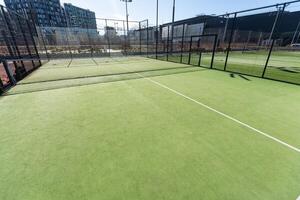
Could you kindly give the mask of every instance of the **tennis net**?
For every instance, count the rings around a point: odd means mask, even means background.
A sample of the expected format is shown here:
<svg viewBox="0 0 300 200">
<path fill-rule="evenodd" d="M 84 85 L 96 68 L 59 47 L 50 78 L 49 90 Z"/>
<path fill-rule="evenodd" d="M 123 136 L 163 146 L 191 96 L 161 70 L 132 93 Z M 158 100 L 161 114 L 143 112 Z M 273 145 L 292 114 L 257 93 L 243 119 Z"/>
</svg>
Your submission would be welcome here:
<svg viewBox="0 0 300 200">
<path fill-rule="evenodd" d="M 138 79 L 146 77 L 150 77 L 193 72 L 205 69 L 194 66 L 169 62 L 165 62 L 143 57 L 117 57 L 115 58 L 102 58 L 84 59 L 62 60 L 52 60 L 41 67 L 25 79 L 19 82 L 16 86 L 3 95 L 11 95 L 41 91 L 73 87 L 102 83 L 113 82 L 125 80 Z"/>
</svg>

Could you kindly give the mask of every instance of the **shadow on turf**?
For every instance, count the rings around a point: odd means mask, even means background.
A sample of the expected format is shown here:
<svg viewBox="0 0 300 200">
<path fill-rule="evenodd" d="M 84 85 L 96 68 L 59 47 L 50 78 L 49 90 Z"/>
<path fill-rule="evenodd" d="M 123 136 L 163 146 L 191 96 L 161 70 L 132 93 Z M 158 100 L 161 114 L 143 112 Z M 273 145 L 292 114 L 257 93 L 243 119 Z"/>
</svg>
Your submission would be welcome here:
<svg viewBox="0 0 300 200">
<path fill-rule="evenodd" d="M 247 81 L 252 81 L 245 76 L 240 74 L 237 74 L 230 73 L 230 77 L 232 78 L 236 78 L 236 75 L 237 75 L 241 78 Z"/>
<path fill-rule="evenodd" d="M 114 74 L 90 77 L 86 77 L 73 79 L 65 80 L 61 80 L 49 81 L 55 84 L 55 82 L 66 81 L 79 80 L 91 78 L 100 78 L 101 80 L 89 83 L 74 83 L 71 85 L 66 85 L 69 83 L 65 83 L 65 85 L 55 86 L 56 85 L 46 86 L 47 88 L 32 89 L 16 92 L 12 92 L 10 93 L 9 91 L 3 94 L 3 96 L 8 96 L 24 94 L 31 93 L 46 91 L 53 90 L 68 88 L 84 86 L 89 85 L 93 85 L 97 84 L 115 82 L 131 80 L 140 79 L 151 77 L 156 77 L 163 76 L 180 74 L 198 72 L 206 71 L 208 69 L 204 69 L 197 67 L 184 67 L 178 68 L 172 68 L 156 70 L 152 70 L 137 72 L 132 72 L 120 74 Z M 44 82 L 35 82 L 37 83 L 19 84 L 19 86 L 24 85 L 34 85 L 41 84 Z M 186 69 L 185 71 L 173 71 L 168 73 L 168 70 L 183 70 Z M 153 73 L 154 72 L 158 72 L 162 74 L 150 74 L 149 76 L 149 73 Z M 104 79 L 107 78 L 112 78 L 108 80 Z M 143 77 L 140 76 L 142 75 Z"/>
<path fill-rule="evenodd" d="M 300 73 L 300 68 L 296 67 L 273 67 L 273 68 L 277 69 L 276 68 L 280 70 L 281 71 L 287 72 L 290 73 L 297 73 L 295 74 Z"/>
</svg>

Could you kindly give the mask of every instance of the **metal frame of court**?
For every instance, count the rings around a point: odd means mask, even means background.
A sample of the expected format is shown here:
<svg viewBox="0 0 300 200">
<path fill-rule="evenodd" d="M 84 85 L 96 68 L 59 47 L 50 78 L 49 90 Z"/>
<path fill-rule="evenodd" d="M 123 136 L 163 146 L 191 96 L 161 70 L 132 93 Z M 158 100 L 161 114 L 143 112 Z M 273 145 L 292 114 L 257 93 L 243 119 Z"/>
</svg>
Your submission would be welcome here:
<svg viewBox="0 0 300 200">
<path fill-rule="evenodd" d="M 300 80 L 297 82 L 292 82 L 288 80 L 277 79 L 266 76 L 266 72 L 270 65 L 270 60 L 274 51 L 275 44 L 278 39 L 278 34 L 280 27 L 284 22 L 283 20 L 285 13 L 287 7 L 295 4 L 300 2 L 299 0 L 294 1 L 286 2 L 283 3 L 266 6 L 234 12 L 228 13 L 222 15 L 214 16 L 206 16 L 201 19 L 202 22 L 207 24 L 217 18 L 224 18 L 228 20 L 227 24 L 230 28 L 226 27 L 226 32 L 229 32 L 229 35 L 224 36 L 228 39 L 225 50 L 226 55 L 224 64 L 223 69 L 211 67 L 213 69 L 235 73 L 240 74 L 251 76 L 259 77 L 272 80 L 299 85 L 300 85 Z M 254 75 L 247 73 L 240 72 L 228 69 L 228 62 L 230 55 L 234 50 L 232 46 L 234 42 L 233 41 L 239 15 L 251 15 L 252 12 L 257 12 L 260 14 L 270 13 L 270 11 L 264 12 L 265 9 L 273 9 L 276 14 L 272 23 L 272 29 L 269 36 L 269 43 L 266 48 L 267 52 L 266 60 L 261 74 L 259 75 Z M 167 51 L 159 51 L 159 47 L 160 43 L 156 41 L 156 45 L 155 58 L 158 59 L 160 55 L 166 54 L 166 60 L 168 61 L 169 54 L 175 53 L 169 50 L 170 42 L 173 46 L 173 40 L 169 38 L 175 39 L 177 37 L 172 37 L 173 33 L 169 34 L 170 30 L 169 29 L 173 29 L 174 26 L 178 26 L 183 25 L 182 38 L 182 42 L 184 41 L 185 33 L 185 22 L 179 22 L 169 23 L 160 26 L 156 32 L 156 38 L 160 38 L 162 33 L 162 28 L 167 27 L 168 31 L 167 40 Z M 298 40 L 300 40 L 300 18 L 299 23 L 293 35 L 292 41 L 294 41 L 298 34 Z M 216 54 L 216 50 L 211 53 Z M 190 52 L 185 52 L 188 53 L 190 56 Z M 182 58 L 180 62 L 182 64 Z M 184 19 L 180 21 L 185 21 Z"/>
<path fill-rule="evenodd" d="M 5 73 L 8 79 L 7 83 L 3 83 L 2 79 L 0 79 L 0 93 L 6 90 L 12 86 L 42 65 L 41 59 L 37 48 L 36 41 L 37 34 L 35 26 L 23 15 L 10 10 L 1 5 L 0 6 L 0 18 L 3 25 L 0 32 L 1 38 L 0 42 L 1 46 L 2 52 L 0 56 L 0 63 L 1 67 L 0 72 Z"/>
</svg>

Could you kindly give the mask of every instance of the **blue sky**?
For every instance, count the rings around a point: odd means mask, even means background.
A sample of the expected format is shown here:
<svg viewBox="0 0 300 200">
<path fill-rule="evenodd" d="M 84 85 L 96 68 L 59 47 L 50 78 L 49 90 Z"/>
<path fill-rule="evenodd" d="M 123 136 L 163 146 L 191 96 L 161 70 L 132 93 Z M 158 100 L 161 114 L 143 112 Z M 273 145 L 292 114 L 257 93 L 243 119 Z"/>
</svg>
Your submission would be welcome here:
<svg viewBox="0 0 300 200">
<path fill-rule="evenodd" d="M 176 0 L 176 20 L 192 17 L 201 14 L 221 14 L 234 11 L 241 10 L 278 3 L 285 2 L 285 0 L 218 0 Z M 119 0 L 61 0 L 61 3 L 71 3 L 78 6 L 89 9 L 96 12 L 97 17 L 108 18 L 125 19 L 125 10 L 124 3 Z M 149 19 L 151 24 L 155 24 L 156 0 L 133 0 L 133 2 L 129 4 L 129 9 L 130 19 L 134 20 L 138 20 Z M 159 22 L 163 23 L 171 21 L 172 11 L 172 0 L 159 0 L 160 12 Z M 3 0 L 0 0 L 0 3 L 3 4 Z"/>
</svg>

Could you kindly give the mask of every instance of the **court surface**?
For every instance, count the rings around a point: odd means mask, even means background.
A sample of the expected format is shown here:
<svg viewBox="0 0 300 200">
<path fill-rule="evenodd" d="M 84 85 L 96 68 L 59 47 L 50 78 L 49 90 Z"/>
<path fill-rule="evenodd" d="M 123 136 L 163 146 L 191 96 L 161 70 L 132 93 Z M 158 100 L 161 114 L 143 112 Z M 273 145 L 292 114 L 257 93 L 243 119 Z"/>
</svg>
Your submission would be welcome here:
<svg viewBox="0 0 300 200">
<path fill-rule="evenodd" d="M 156 199 L 247 200 L 259 199 L 266 200 L 296 200 L 300 193 L 300 97 L 299 86 L 185 65 L 138 57 L 120 58 L 68 60 L 51 61 L 32 74 L 0 99 L 1 128 L 0 141 L 0 199 L 20 199 L 24 200 L 41 199 L 139 199 L 152 200 Z"/>
</svg>

